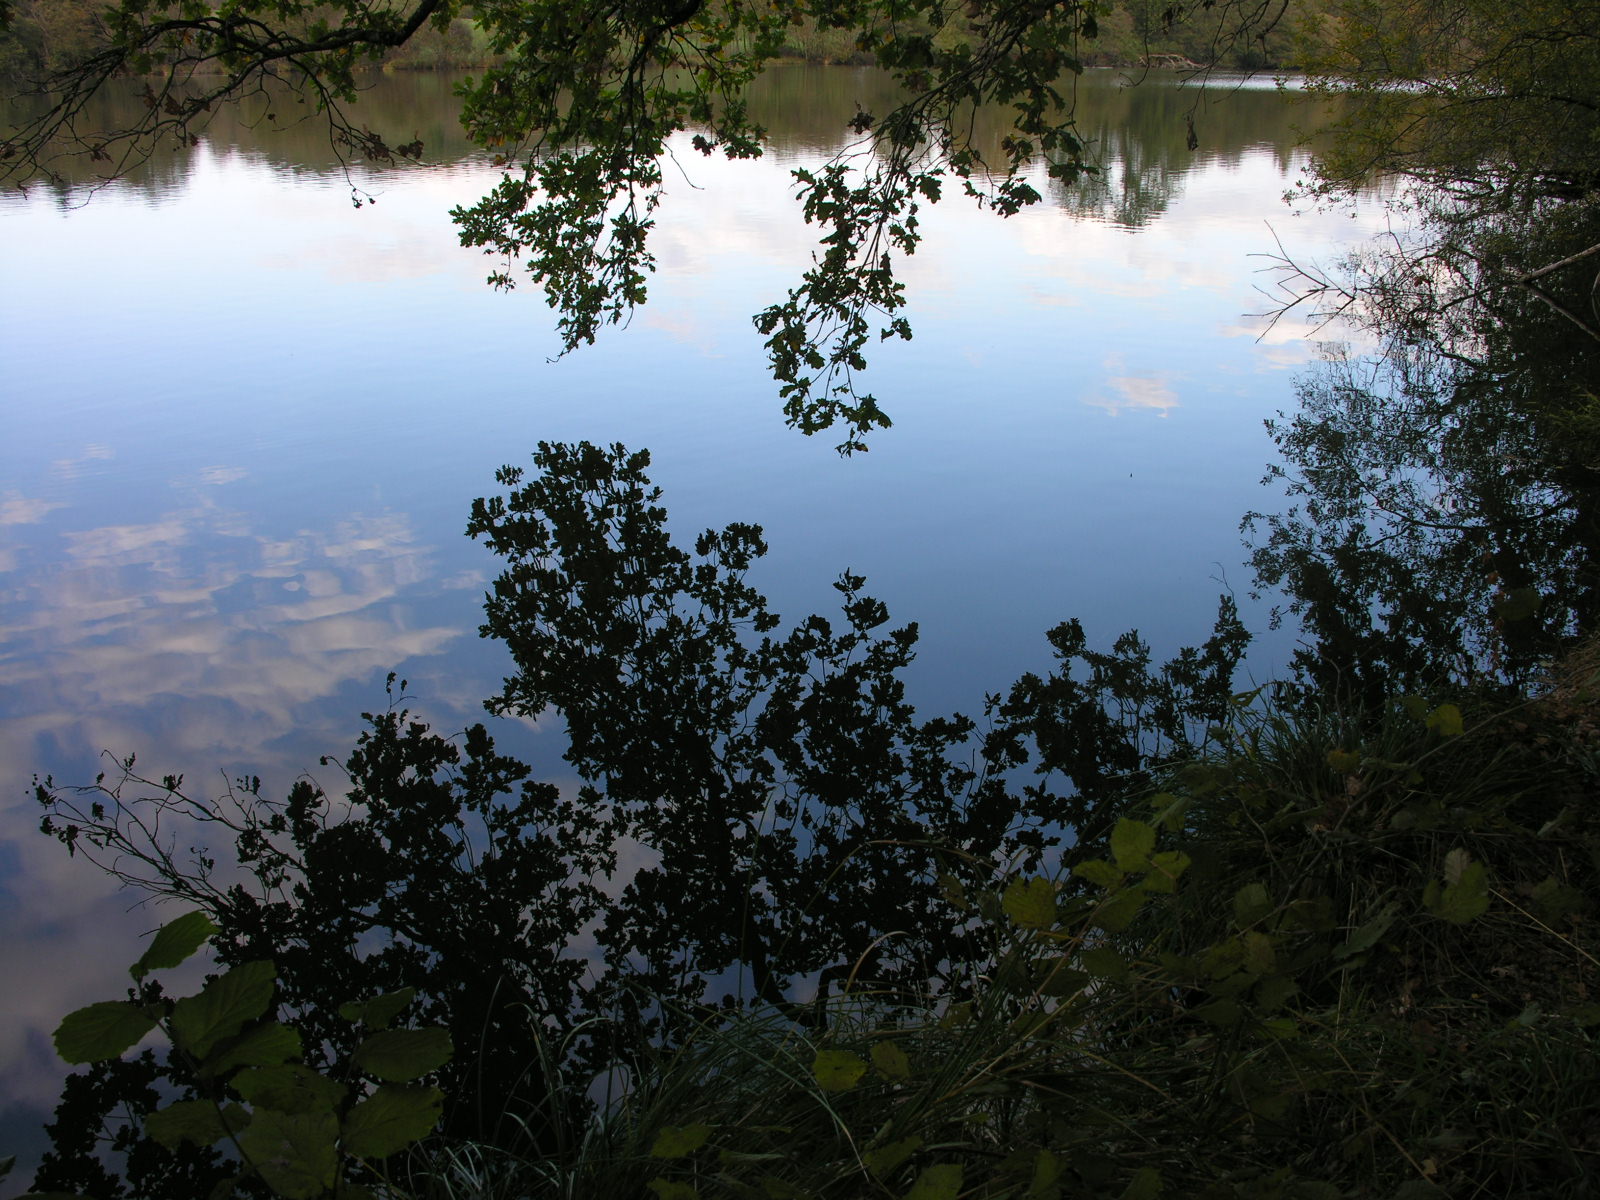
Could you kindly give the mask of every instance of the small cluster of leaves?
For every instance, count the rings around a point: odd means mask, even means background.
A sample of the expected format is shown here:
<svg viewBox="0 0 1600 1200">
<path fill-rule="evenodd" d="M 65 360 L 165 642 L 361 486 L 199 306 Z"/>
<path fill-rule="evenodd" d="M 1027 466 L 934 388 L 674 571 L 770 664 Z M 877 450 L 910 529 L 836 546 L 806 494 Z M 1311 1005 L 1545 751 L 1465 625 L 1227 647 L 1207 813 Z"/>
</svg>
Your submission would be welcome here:
<svg viewBox="0 0 1600 1200">
<path fill-rule="evenodd" d="M 271 961 L 248 961 L 210 979 L 198 994 L 167 998 L 149 977 L 151 972 L 180 966 L 219 930 L 203 912 L 193 911 L 163 926 L 130 972 L 137 988 L 128 1000 L 98 1002 L 67 1015 L 53 1035 L 57 1051 L 69 1064 L 116 1060 L 158 1028 L 170 1040 L 173 1054 L 184 1060 L 203 1094 L 150 1110 L 142 1120 L 147 1137 L 173 1152 L 186 1144 L 230 1150 L 244 1170 L 217 1183 L 214 1194 L 223 1195 L 254 1179 L 285 1200 L 315 1200 L 322 1197 L 374 1200 L 379 1193 L 361 1180 L 382 1180 L 382 1163 L 432 1134 L 441 1117 L 443 1092 L 418 1080 L 441 1067 L 452 1055 L 448 1031 L 389 1027 L 416 997 L 411 989 L 339 1006 L 339 1019 L 368 1031 L 353 1051 L 346 1080 L 305 1066 L 303 1038 L 297 1028 L 272 1019 L 276 970 Z M 32 1200 L 65 1200 L 66 1192 L 31 1193 Z M 380 1082 L 369 1092 L 359 1082 L 363 1075 Z"/>
</svg>

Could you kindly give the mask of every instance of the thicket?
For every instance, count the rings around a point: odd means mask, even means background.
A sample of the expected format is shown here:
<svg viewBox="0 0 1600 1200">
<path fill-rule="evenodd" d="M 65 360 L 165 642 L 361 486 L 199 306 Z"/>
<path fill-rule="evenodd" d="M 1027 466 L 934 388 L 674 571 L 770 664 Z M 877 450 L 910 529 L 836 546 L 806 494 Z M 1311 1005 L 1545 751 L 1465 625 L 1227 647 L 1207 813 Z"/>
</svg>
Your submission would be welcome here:
<svg viewBox="0 0 1600 1200">
<path fill-rule="evenodd" d="M 368 718 L 339 801 L 303 780 L 279 803 L 249 779 L 216 804 L 132 773 L 78 791 L 40 784 L 46 831 L 132 885 L 206 914 L 222 981 L 270 961 L 276 991 L 202 1053 L 108 1058 L 68 1081 L 38 1185 L 45 1192 L 99 1197 L 237 1194 L 552 1196 L 1280 1196 L 1585 1195 L 1600 1151 L 1597 976 L 1596 651 L 1577 653 L 1545 695 L 1508 709 L 1503 695 L 1396 696 L 1376 708 L 1336 707 L 1292 688 L 1236 697 L 1229 686 L 1244 640 L 1226 605 L 1212 640 L 1160 667 L 1132 634 L 1103 654 L 1070 622 L 1051 632 L 1059 667 L 991 699 L 984 720 L 916 720 L 898 683 L 916 637 L 843 578 L 844 627 L 812 616 L 783 634 L 743 575 L 764 548 L 751 526 L 703 534 L 693 554 L 672 544 L 641 454 L 546 445 L 533 478 L 476 505 L 473 526 L 505 559 L 484 630 L 507 640 L 518 666 L 494 708 L 563 715 L 581 790 L 538 784 L 479 727 L 442 739 L 397 706 Z M 261 1170 L 248 1139 L 171 1143 L 162 1112 L 251 1099 L 203 1056 L 294 1027 L 307 1071 L 346 1086 L 312 1133 L 282 1143 L 272 1163 L 312 1155 L 317 1171 Z M 363 1162 L 342 1130 L 374 1095 L 349 1001 L 405 994 L 415 1021 L 446 1031 L 456 1053 L 419 1083 L 444 1095 L 438 1132 L 387 1158 Z M 114 1010 L 135 1023 L 177 1011 L 144 979 Z"/>
<path fill-rule="evenodd" d="M 1164 62 L 1169 57 L 1226 69 L 1292 68 L 1298 60 L 1296 37 L 1320 29 L 1326 0 L 1298 5 L 1292 20 L 1281 21 L 1247 45 L 1218 42 L 1204 30 L 1178 19 L 1172 4 L 1153 0 L 1119 0 L 1102 6 L 1097 39 L 1085 43 L 1083 61 L 1087 66 L 1136 66 L 1152 57 Z M 0 79 L 22 80 L 66 67 L 93 50 L 103 35 L 103 6 L 90 0 L 14 0 L 8 25 L 0 26 Z M 468 16 L 452 18 L 442 29 L 427 25 L 382 60 L 386 70 L 458 70 L 482 67 L 495 58 L 488 35 Z M 793 25 L 779 52 L 780 57 L 825 64 L 866 64 L 876 61 L 871 50 L 859 44 L 856 30 L 835 28 L 803 15 Z M 925 21 L 909 21 L 906 33 L 934 35 L 945 48 L 975 40 L 958 5 L 945 25 L 936 30 Z"/>
</svg>

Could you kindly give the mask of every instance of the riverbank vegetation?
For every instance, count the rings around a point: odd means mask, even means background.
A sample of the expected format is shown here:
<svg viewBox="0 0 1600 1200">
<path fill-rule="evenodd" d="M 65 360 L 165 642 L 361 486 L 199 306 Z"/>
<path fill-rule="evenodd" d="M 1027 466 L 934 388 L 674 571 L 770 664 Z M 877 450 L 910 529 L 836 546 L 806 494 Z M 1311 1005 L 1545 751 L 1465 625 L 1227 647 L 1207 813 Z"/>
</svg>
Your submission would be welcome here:
<svg viewBox="0 0 1600 1200">
<path fill-rule="evenodd" d="M 1048 632 L 1054 663 L 962 716 L 920 717 L 902 683 L 917 643 L 852 574 L 839 578 L 840 612 L 782 624 L 747 578 L 766 547 L 759 528 L 736 523 L 678 545 L 642 452 L 549 444 L 472 508 L 469 531 L 500 558 L 483 632 L 504 642 L 516 666 L 490 711 L 564 720 L 572 787 L 538 782 L 480 726 L 446 739 L 394 702 L 368 718 L 338 786 L 239 784 L 218 802 L 127 770 L 83 790 L 39 784 L 47 833 L 132 886 L 206 915 L 219 970 L 271 962 L 274 1004 L 226 1031 L 251 1046 L 261 1020 L 295 1027 L 309 1072 L 349 1082 L 332 1115 L 296 1123 L 264 1156 L 317 1169 L 233 1181 L 252 1154 L 215 1140 L 150 1137 L 150 1116 L 173 1102 L 237 1102 L 207 1061 L 146 1051 L 101 1060 L 67 1082 L 38 1188 L 82 1196 L 320 1195 L 770 1197 L 1350 1197 L 1587 1196 L 1600 1172 L 1599 748 L 1596 538 L 1600 520 L 1600 344 L 1593 295 L 1600 227 L 1593 15 L 1573 6 L 1344 5 L 1318 84 L 1353 98 L 1313 189 L 1327 203 L 1369 177 L 1390 180 L 1406 232 L 1338 269 L 1284 263 L 1286 297 L 1353 321 L 1371 349 L 1336 353 L 1302 380 L 1301 406 L 1274 426 L 1290 507 L 1252 519 L 1255 574 L 1305 636 L 1288 679 L 1240 695 L 1235 673 L 1249 639 L 1225 597 L 1208 639 L 1163 665 L 1131 631 L 1105 650 L 1074 620 Z M 381 1160 L 339 1132 L 371 1086 L 359 1068 L 365 1037 L 340 1006 L 400 994 L 407 1024 L 446 1031 L 455 1053 L 419 1082 L 443 1096 L 436 1130 Z M 168 1013 L 160 986 L 140 976 L 120 1015 Z M 816 193 L 853 230 L 859 197 L 835 180 Z M 854 280 L 848 256 L 820 266 L 815 287 Z M 481 96 L 483 128 L 512 117 Z"/>
<path fill-rule="evenodd" d="M 1098 37 L 1082 56 L 1087 67 L 1121 67 L 1202 65 L 1228 70 L 1294 69 L 1303 50 L 1296 37 L 1317 34 L 1330 0 L 1315 0 L 1300 6 L 1293 20 L 1276 23 L 1246 44 L 1218 43 L 1211 31 L 1181 19 L 1173 5 L 1152 0 L 1111 0 L 1097 16 Z M 41 72 L 60 70 L 93 50 L 104 33 L 104 6 L 82 0 L 14 0 L 7 27 L 0 29 L 0 79 L 25 80 Z M 383 56 L 381 66 L 388 70 L 479 70 L 496 61 L 489 34 L 468 12 L 417 30 L 406 43 Z M 776 58 L 823 64 L 869 65 L 876 61 L 872 48 L 861 45 L 859 31 L 799 11 L 776 49 Z M 928 35 L 948 47 L 979 41 L 964 9 L 953 5 L 947 19 L 937 24 L 918 13 L 906 24 L 909 33 Z"/>
</svg>

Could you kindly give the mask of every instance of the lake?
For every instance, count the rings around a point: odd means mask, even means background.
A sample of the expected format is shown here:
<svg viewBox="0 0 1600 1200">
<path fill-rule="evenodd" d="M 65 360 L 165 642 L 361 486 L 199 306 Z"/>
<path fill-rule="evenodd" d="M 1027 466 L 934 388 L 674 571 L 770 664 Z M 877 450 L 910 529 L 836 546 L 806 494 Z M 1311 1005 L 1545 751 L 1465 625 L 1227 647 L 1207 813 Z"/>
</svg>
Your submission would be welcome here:
<svg viewBox="0 0 1600 1200">
<path fill-rule="evenodd" d="M 307 771 L 338 788 L 319 756 L 342 757 L 391 669 L 408 679 L 413 708 L 445 729 L 472 722 L 510 663 L 500 646 L 477 638 L 480 599 L 498 564 L 462 534 L 470 502 L 542 440 L 587 440 L 648 448 L 679 534 L 741 520 L 763 525 L 773 550 L 752 575 L 787 619 L 833 610 L 832 581 L 847 568 L 923 635 L 913 691 L 923 712 L 980 709 L 983 695 L 1049 663 L 1044 630 L 1075 615 L 1099 645 L 1136 626 L 1163 656 L 1208 634 L 1219 592 L 1234 592 L 1260 639 L 1249 668 L 1264 680 L 1285 660 L 1293 631 L 1267 632 L 1266 604 L 1249 602 L 1239 517 L 1275 502 L 1258 484 L 1272 451 L 1261 421 L 1294 403 L 1294 373 L 1317 355 L 1310 325 L 1266 320 L 1277 248 L 1326 264 L 1383 227 L 1380 206 L 1298 213 L 1282 202 L 1308 163 L 1295 130 L 1317 116 L 1264 83 L 1214 79 L 1204 94 L 1161 78 L 1130 89 L 1116 72 L 1094 72 L 1081 83 L 1081 118 L 1105 172 L 1073 190 L 1039 184 L 1046 201 L 1006 221 L 953 197 L 925 214 L 925 247 L 901 264 L 916 340 L 876 347 L 866 382 L 896 423 L 852 459 L 786 428 L 750 314 L 784 297 L 816 248 L 794 200 L 791 172 L 837 150 L 856 104 L 883 109 L 884 81 L 868 69 L 786 66 L 763 78 L 751 105 L 772 131 L 771 153 L 753 164 L 678 155 L 653 241 L 659 264 L 647 306 L 596 344 L 558 360 L 552 315 L 534 287 L 496 294 L 483 283 L 494 262 L 458 246 L 446 211 L 487 191 L 499 173 L 460 140 L 447 78 L 383 76 L 361 104 L 367 123 L 423 139 L 425 166 L 342 170 L 312 123 L 273 134 L 223 114 L 193 152 L 158 156 L 138 177 L 88 194 L 42 187 L 0 198 L 0 385 L 8 431 L 0 452 L 0 761 L 7 777 L 0 827 L 0 937 L 8 969 L 0 1027 L 0 1123 L 26 1161 L 62 1073 L 48 1034 L 68 1009 L 119 994 L 140 933 L 165 920 L 39 835 L 29 776 L 90 782 L 110 753 L 214 795 L 233 777 L 259 774 L 275 795 Z M 561 780 L 559 730 L 544 723 L 508 733 L 507 745 Z M 1192 109 L 1201 148 L 1184 145 Z M 350 204 L 352 182 L 376 203 Z"/>
</svg>

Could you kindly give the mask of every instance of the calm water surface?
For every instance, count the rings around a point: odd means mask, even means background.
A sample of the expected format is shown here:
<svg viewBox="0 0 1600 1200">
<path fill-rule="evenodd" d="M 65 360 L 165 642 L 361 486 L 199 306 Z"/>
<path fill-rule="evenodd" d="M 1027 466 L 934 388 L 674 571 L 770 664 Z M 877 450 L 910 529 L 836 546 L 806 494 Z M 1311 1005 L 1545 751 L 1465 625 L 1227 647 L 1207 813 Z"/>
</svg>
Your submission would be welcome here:
<svg viewBox="0 0 1600 1200">
<path fill-rule="evenodd" d="M 975 709 L 1024 670 L 1048 667 L 1044 629 L 1073 615 L 1102 643 L 1135 626 L 1164 654 L 1206 635 L 1219 591 L 1249 589 L 1236 527 L 1243 511 L 1273 503 L 1257 486 L 1270 452 L 1261 419 L 1293 403 L 1292 374 L 1316 352 L 1302 324 L 1263 332 L 1265 260 L 1277 236 L 1300 257 L 1327 261 L 1377 228 L 1377 210 L 1295 215 L 1281 200 L 1305 167 L 1293 127 L 1315 119 L 1266 87 L 1212 87 L 1198 110 L 1199 152 L 1183 146 L 1192 92 L 1158 81 L 1128 91 L 1110 74 L 1083 84 L 1084 128 L 1099 140 L 1105 176 L 1004 222 L 953 198 L 926 215 L 927 246 L 903 265 L 916 341 L 877 348 L 867 382 L 897 423 L 854 460 L 785 429 L 750 316 L 796 282 L 815 246 L 794 202 L 790 171 L 833 151 L 855 104 L 885 106 L 882 80 L 860 69 L 785 68 L 766 79 L 759 101 L 774 150 L 759 163 L 708 162 L 684 148 L 654 240 L 661 269 L 631 326 L 557 362 L 552 317 L 535 288 L 495 295 L 482 283 L 490 262 L 458 247 L 445 212 L 484 193 L 498 174 L 458 141 L 445 79 L 386 78 L 363 105 L 373 127 L 424 138 L 435 165 L 399 172 L 354 167 L 353 180 L 378 202 L 353 209 L 349 183 L 309 124 L 275 135 L 220 121 L 197 151 L 97 193 L 0 197 L 0 731 L 0 955 L 0 1132 L 27 1158 L 61 1075 L 47 1033 L 70 1007 L 118 994 L 138 934 L 163 920 L 36 833 L 29 775 L 91 780 L 107 752 L 215 795 L 229 777 L 256 773 L 277 794 L 299 773 L 348 748 L 360 710 L 382 705 L 385 672 L 405 675 L 419 711 L 446 728 L 472 721 L 509 661 L 476 636 L 480 597 L 497 564 L 461 534 L 470 501 L 544 438 L 648 446 L 676 527 L 684 536 L 737 519 L 762 523 L 774 550 L 754 576 L 788 618 L 833 608 L 832 580 L 847 567 L 924 635 L 913 684 L 924 711 Z M 557 736 L 523 728 L 507 735 L 551 777 L 561 776 Z M 1284 657 L 1284 635 L 1265 639 L 1251 666 L 1264 676 Z"/>
</svg>

